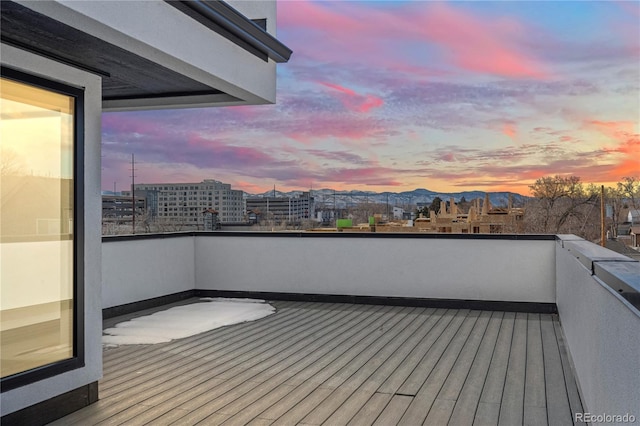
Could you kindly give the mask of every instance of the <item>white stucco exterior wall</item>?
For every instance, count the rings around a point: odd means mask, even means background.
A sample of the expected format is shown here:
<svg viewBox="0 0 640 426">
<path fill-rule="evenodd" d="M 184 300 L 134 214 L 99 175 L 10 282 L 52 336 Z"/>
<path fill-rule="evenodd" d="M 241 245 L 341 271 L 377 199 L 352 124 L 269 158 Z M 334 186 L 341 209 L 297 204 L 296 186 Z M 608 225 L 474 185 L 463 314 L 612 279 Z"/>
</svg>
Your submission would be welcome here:
<svg viewBox="0 0 640 426">
<path fill-rule="evenodd" d="M 103 261 L 102 265 L 103 277 L 102 307 L 107 308 L 181 292 L 194 289 L 195 276 L 194 255 L 194 237 L 189 236 L 160 239 L 147 239 L 107 242 L 103 244 Z"/>
<path fill-rule="evenodd" d="M 99 380 L 102 373 L 102 350 L 101 341 L 102 317 L 100 297 L 101 291 L 101 199 L 100 186 L 101 94 L 101 82 L 99 77 L 23 51 L 2 43 L 0 53 L 2 64 L 24 72 L 85 89 L 84 179 L 84 197 L 85 201 L 84 218 L 85 223 L 84 244 L 85 248 L 84 261 L 84 311 L 85 366 L 68 372 L 2 393 L 0 397 L 0 405 L 3 415 L 13 412 L 66 392 Z"/>
<path fill-rule="evenodd" d="M 309 238 L 238 236 L 218 236 L 212 237 L 198 237 L 195 241 L 196 274 L 195 285 L 197 289 L 377 296 L 555 303 L 555 242 L 551 241 L 401 238 Z"/>
<path fill-rule="evenodd" d="M 640 313 L 630 304 L 596 276 L 569 251 L 559 241 L 557 251 L 557 304 L 561 322 L 578 380 L 585 411 L 595 415 L 618 415 L 631 414 L 640 422 Z"/>
</svg>

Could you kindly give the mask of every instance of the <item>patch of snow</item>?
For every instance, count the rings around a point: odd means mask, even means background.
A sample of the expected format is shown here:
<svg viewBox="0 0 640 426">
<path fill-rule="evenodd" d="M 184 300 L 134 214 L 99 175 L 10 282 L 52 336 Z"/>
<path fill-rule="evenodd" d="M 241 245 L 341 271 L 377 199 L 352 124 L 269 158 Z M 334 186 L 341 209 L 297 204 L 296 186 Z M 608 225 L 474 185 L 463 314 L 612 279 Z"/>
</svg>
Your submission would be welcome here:
<svg viewBox="0 0 640 426">
<path fill-rule="evenodd" d="M 187 337 L 217 328 L 225 326 L 259 319 L 275 313 L 275 308 L 262 300 L 249 299 L 201 298 L 202 303 L 197 303 L 175 307 L 149 315 L 116 324 L 113 328 L 104 329 L 103 344 L 108 347 L 130 344 L 151 344 L 164 343 L 176 339 Z"/>
</svg>

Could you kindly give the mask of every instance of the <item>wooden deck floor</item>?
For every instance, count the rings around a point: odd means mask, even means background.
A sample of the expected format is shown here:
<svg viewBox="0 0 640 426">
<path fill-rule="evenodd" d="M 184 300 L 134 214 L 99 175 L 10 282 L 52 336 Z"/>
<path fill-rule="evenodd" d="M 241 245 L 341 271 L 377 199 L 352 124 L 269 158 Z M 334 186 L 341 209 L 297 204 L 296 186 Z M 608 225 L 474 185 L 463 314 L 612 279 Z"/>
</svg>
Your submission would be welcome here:
<svg viewBox="0 0 640 426">
<path fill-rule="evenodd" d="M 58 425 L 192 425 L 243 425 L 373 425 L 568 425 L 573 424 L 573 413 L 583 411 L 564 347 L 561 328 L 555 315 L 382 306 L 276 301 L 277 313 L 257 321 L 223 328 L 166 344 L 118 347 L 104 351 L 104 377 L 99 386 L 100 401 L 54 423 Z M 108 326 L 122 318 L 110 320 Z"/>
</svg>

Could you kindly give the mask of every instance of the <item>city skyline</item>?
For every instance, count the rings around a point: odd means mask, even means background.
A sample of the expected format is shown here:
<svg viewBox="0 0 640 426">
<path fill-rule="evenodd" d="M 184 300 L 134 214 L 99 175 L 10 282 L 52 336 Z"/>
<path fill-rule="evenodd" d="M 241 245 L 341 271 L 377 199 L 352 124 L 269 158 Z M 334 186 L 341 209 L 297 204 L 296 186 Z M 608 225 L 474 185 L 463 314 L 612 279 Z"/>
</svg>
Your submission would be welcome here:
<svg viewBox="0 0 640 426">
<path fill-rule="evenodd" d="M 317 188 L 400 192 L 420 188 L 446 192 L 470 190 L 517 192 L 528 196 L 528 186 L 539 177 L 563 173 L 580 176 L 584 182 L 609 185 L 640 172 L 640 4 L 631 2 L 333 2 L 285 1 L 278 3 L 278 38 L 295 51 L 289 63 L 278 65 L 277 105 L 103 114 L 103 156 L 102 189 L 130 187 L 131 153 L 136 155 L 136 183 L 197 182 L 205 178 L 221 180 L 249 193 L 263 193 L 275 185 L 284 191 Z"/>
</svg>

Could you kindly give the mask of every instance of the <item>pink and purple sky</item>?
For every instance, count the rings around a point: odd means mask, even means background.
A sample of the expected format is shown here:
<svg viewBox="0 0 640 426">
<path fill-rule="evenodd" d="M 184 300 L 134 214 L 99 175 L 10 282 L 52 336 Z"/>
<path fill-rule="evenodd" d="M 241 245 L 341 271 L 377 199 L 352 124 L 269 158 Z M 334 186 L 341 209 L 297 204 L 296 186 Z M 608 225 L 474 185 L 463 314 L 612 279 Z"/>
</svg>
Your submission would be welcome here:
<svg viewBox="0 0 640 426">
<path fill-rule="evenodd" d="M 511 191 L 529 194 L 528 186 L 541 176 L 564 174 L 579 175 L 584 182 L 611 185 L 625 176 L 640 176 L 640 1 L 561 1 L 553 2 L 489 1 L 450 2 L 314 1 L 303 0 L 278 2 L 278 38 L 295 52 L 288 63 L 278 65 L 278 92 L 276 105 L 103 114 L 103 190 L 126 189 L 130 184 L 130 157 L 136 154 L 136 182 L 195 182 L 213 178 L 254 194 L 276 187 L 282 191 L 324 188 L 399 192 L 418 188 L 456 192 L 466 190 Z"/>
</svg>

